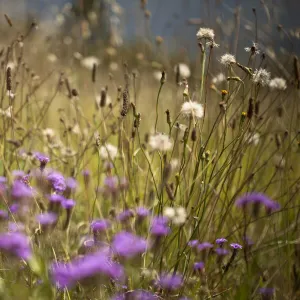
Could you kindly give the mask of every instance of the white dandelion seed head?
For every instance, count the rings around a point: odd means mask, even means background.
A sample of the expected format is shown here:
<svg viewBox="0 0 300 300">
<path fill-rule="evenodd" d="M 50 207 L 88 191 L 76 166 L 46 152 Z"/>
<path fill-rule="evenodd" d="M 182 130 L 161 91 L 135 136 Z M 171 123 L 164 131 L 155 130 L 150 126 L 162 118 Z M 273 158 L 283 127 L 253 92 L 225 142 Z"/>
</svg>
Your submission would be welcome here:
<svg viewBox="0 0 300 300">
<path fill-rule="evenodd" d="M 236 60 L 234 55 L 226 53 L 227 54 L 222 55 L 220 59 L 221 64 L 225 65 L 226 66 L 231 66 L 231 65 L 236 63 Z"/>
<path fill-rule="evenodd" d="M 196 35 L 198 40 L 202 39 L 203 38 L 209 39 L 210 40 L 214 40 L 214 35 L 215 37 L 214 31 L 213 29 L 207 28 L 200 28 Z"/>
<path fill-rule="evenodd" d="M 149 139 L 149 143 L 150 147 L 154 150 L 163 151 L 167 151 L 171 150 L 173 146 L 173 142 L 172 141 L 169 137 L 168 135 L 160 133 L 153 135 L 151 135 Z"/>
<path fill-rule="evenodd" d="M 278 90 L 285 90 L 287 88 L 287 84 L 285 79 L 277 77 L 275 78 L 273 78 L 269 83 L 269 87 L 273 90 L 277 89 Z"/>
<path fill-rule="evenodd" d="M 10 66 L 11 70 L 14 70 L 15 69 L 16 65 L 13 61 L 9 61 L 7 64 L 7 68 L 9 68 Z"/>
<path fill-rule="evenodd" d="M 192 101 L 186 101 L 188 102 L 184 102 L 181 108 L 181 114 L 188 117 L 198 118 L 198 119 L 202 118 L 204 114 L 204 110 L 203 106 L 199 103 Z"/>
<path fill-rule="evenodd" d="M 100 157 L 103 159 L 110 159 L 114 160 L 116 157 L 118 153 L 118 149 L 114 145 L 108 144 L 104 144 L 106 145 L 101 146 L 99 152 Z"/>
<path fill-rule="evenodd" d="M 174 159 L 171 159 L 170 163 L 171 165 L 171 169 L 174 170 L 177 168 L 178 168 L 179 164 L 179 160 L 177 158 L 173 158 Z"/>
<path fill-rule="evenodd" d="M 187 216 L 186 209 L 183 207 L 179 207 L 175 209 L 175 215 L 172 220 L 174 224 L 179 225 L 184 224 L 186 222 Z"/>
<path fill-rule="evenodd" d="M 174 68 L 174 72 L 177 72 L 177 68 L 179 67 L 179 73 L 181 77 L 185 78 L 189 78 L 191 76 L 191 72 L 189 66 L 187 64 L 183 63 L 178 63 Z"/>
<path fill-rule="evenodd" d="M 171 207 L 165 207 L 163 211 L 163 215 L 169 219 L 171 219 L 172 220 L 175 215 L 175 209 Z"/>
<path fill-rule="evenodd" d="M 257 84 L 260 84 L 261 86 L 265 86 L 269 84 L 271 75 L 268 71 L 262 68 L 259 68 L 261 69 L 255 71 L 253 74 L 252 81 Z"/>
<path fill-rule="evenodd" d="M 119 68 L 119 66 L 117 62 L 111 62 L 109 65 L 109 69 L 112 71 L 117 71 Z"/>
<path fill-rule="evenodd" d="M 75 52 L 73 55 L 75 59 L 80 60 L 83 58 L 82 54 L 78 52 Z"/>
<path fill-rule="evenodd" d="M 223 73 L 219 73 L 219 74 L 214 77 L 213 76 L 212 83 L 216 85 L 221 83 L 225 81 L 226 79 L 225 75 Z"/>
<path fill-rule="evenodd" d="M 0 109 L 0 115 L 4 116 L 8 118 L 12 118 L 13 113 L 13 109 L 12 106 L 10 106 L 5 110 Z"/>
<path fill-rule="evenodd" d="M 100 61 L 97 57 L 93 56 L 89 56 L 84 58 L 81 60 L 81 65 L 86 68 L 90 70 L 94 69 L 93 68 L 93 66 L 95 63 L 97 67 L 100 63 Z"/>
</svg>

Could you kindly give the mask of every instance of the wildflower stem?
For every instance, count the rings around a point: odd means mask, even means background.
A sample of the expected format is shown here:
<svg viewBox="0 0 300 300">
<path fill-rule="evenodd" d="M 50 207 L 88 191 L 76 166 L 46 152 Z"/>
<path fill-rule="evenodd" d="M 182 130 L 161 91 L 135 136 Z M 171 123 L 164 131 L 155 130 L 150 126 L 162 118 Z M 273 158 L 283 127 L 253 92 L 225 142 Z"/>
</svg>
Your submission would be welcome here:
<svg viewBox="0 0 300 300">
<path fill-rule="evenodd" d="M 157 131 L 158 115 L 158 107 L 159 99 L 163 84 L 165 83 L 161 82 L 157 97 L 156 104 L 156 113 L 155 128 L 155 134 Z"/>
<path fill-rule="evenodd" d="M 205 48 L 202 52 L 202 63 L 201 80 L 200 97 L 200 101 L 202 100 L 203 90 L 204 90 L 205 78 L 205 69 L 206 57 L 206 53 Z M 206 108 L 203 109 L 206 110 Z"/>
</svg>

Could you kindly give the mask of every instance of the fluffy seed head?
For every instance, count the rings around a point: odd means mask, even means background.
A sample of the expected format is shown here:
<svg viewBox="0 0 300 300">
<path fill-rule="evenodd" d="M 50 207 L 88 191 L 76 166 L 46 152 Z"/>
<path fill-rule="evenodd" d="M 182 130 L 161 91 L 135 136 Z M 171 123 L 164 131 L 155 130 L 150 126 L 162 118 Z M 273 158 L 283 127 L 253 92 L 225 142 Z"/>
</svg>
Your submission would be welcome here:
<svg viewBox="0 0 300 300">
<path fill-rule="evenodd" d="M 207 28 L 200 28 L 196 35 L 198 40 L 203 39 L 201 38 L 205 38 L 211 40 L 211 41 L 214 40 L 214 35 L 215 37 L 214 31 L 213 29 Z"/>
<path fill-rule="evenodd" d="M 188 101 L 184 103 L 183 104 L 181 108 L 181 113 L 186 116 L 200 119 L 201 118 L 204 116 L 204 110 L 202 105 L 196 102 L 192 101 Z"/>
<path fill-rule="evenodd" d="M 231 66 L 231 65 L 236 63 L 236 60 L 234 55 L 226 53 L 227 54 L 222 55 L 220 59 L 221 64 L 222 64 L 228 67 Z"/>
<path fill-rule="evenodd" d="M 117 147 L 114 146 L 110 144 L 106 144 L 106 145 L 100 147 L 99 154 L 100 152 L 100 157 L 103 159 L 110 159 L 114 160 L 116 158 L 118 151 Z"/>
<path fill-rule="evenodd" d="M 266 70 L 262 68 L 259 68 L 261 69 L 255 71 L 253 75 L 252 80 L 253 82 L 262 86 L 265 86 L 269 84 L 270 80 L 270 73 Z"/>
<path fill-rule="evenodd" d="M 160 133 L 150 136 L 149 140 L 149 144 L 150 146 L 153 150 L 164 151 L 168 151 L 172 149 L 173 145 L 173 143 L 169 136 L 161 133 Z"/>
<path fill-rule="evenodd" d="M 286 80 L 282 78 L 276 77 L 277 78 L 273 78 L 269 83 L 269 87 L 273 90 L 277 89 L 278 90 L 285 90 L 287 87 Z"/>
</svg>

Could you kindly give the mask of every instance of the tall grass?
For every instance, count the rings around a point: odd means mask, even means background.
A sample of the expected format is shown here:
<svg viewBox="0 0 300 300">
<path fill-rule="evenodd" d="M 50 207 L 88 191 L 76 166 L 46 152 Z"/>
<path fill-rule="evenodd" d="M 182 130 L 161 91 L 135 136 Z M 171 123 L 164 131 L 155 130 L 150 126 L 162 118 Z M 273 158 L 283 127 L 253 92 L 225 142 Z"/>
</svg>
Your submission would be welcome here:
<svg viewBox="0 0 300 300">
<path fill-rule="evenodd" d="M 157 45 L 142 44 L 144 51 L 123 50 L 109 46 L 101 57 L 83 57 L 75 49 L 61 50 L 61 59 L 41 48 L 36 57 L 31 51 L 39 34 L 35 22 L 21 34 L 13 31 L 7 44 L 1 51 L 1 99 L 0 190 L 1 206 L 0 263 L 0 299 L 298 299 L 300 290 L 299 237 L 299 186 L 300 180 L 299 159 L 299 64 L 297 56 L 285 56 L 287 74 L 278 74 L 267 56 L 256 43 L 247 49 L 248 59 L 239 62 L 232 54 L 215 55 L 222 38 L 207 28 L 200 29 L 194 40 L 198 57 L 193 68 L 172 57 L 161 48 L 163 39 L 156 39 Z M 149 15 L 146 2 L 142 1 L 146 22 Z M 14 30 L 14 22 L 5 15 L 10 30 Z M 256 26 L 253 33 L 256 37 L 260 29 Z M 108 66 L 100 65 L 101 58 Z"/>
</svg>

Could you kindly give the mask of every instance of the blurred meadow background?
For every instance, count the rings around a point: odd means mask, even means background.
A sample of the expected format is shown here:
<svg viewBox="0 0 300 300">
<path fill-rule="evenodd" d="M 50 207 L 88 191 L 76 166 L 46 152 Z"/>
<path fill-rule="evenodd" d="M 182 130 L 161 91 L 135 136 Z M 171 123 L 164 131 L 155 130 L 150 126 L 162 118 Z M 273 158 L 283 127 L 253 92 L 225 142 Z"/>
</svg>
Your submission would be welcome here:
<svg viewBox="0 0 300 300">
<path fill-rule="evenodd" d="M 182 299 L 294 299 L 300 299 L 300 202 L 299 198 L 300 180 L 300 108 L 300 24 L 298 20 L 300 2 L 295 0 L 125 0 L 0 0 L 0 117 L 0 299 L 112 299 L 117 300 Z"/>
</svg>

